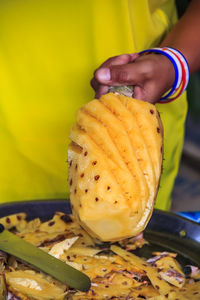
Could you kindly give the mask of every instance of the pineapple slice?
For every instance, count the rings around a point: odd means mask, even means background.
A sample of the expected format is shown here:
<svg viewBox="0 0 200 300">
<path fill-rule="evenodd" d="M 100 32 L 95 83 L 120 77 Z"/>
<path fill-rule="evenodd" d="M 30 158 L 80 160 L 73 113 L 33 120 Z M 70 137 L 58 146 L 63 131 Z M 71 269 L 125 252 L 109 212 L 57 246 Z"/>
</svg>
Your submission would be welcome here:
<svg viewBox="0 0 200 300">
<path fill-rule="evenodd" d="M 104 241 L 115 241 L 136 235 L 144 229 L 151 216 L 160 180 L 163 151 L 163 130 L 161 121 L 155 106 L 147 102 L 112 93 L 104 95 L 98 100 L 95 99 L 85 105 L 77 112 L 76 123 L 72 129 L 70 135 L 71 143 L 68 150 L 70 199 L 73 213 L 78 221 L 92 236 Z"/>
</svg>

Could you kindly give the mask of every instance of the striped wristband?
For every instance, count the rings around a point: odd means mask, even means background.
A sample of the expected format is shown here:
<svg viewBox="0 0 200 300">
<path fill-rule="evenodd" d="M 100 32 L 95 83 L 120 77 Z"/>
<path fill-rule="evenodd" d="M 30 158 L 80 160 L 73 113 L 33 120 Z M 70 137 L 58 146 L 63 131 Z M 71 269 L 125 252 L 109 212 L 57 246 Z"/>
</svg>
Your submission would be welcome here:
<svg viewBox="0 0 200 300">
<path fill-rule="evenodd" d="M 187 61 L 181 52 L 173 48 L 165 48 L 164 46 L 163 50 L 166 51 L 165 49 L 170 52 L 172 53 L 178 58 L 181 65 L 182 73 L 180 76 L 181 78 L 181 82 L 177 89 L 174 91 L 173 96 L 174 97 L 170 97 L 170 99 L 171 101 L 179 97 L 185 90 L 188 84 L 190 75 L 189 67 Z"/>
<path fill-rule="evenodd" d="M 147 53 L 151 53 L 152 52 L 164 55 L 165 56 L 170 60 L 173 65 L 175 72 L 175 79 L 172 87 L 170 91 L 169 91 L 162 97 L 161 98 L 159 102 L 162 103 L 167 103 L 172 101 L 179 97 L 184 91 L 186 88 L 188 84 L 189 80 L 189 67 L 187 61 L 181 52 L 173 48 L 169 47 L 164 47 L 162 48 L 153 48 L 149 49 L 139 52 L 140 55 Z"/>
</svg>

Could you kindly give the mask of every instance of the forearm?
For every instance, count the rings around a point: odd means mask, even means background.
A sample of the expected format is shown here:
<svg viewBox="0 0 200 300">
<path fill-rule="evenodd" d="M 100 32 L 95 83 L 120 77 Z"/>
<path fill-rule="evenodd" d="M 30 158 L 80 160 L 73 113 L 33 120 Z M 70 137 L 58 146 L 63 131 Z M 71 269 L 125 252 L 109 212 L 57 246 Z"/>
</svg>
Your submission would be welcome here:
<svg viewBox="0 0 200 300">
<path fill-rule="evenodd" d="M 187 60 L 189 65 L 190 71 L 192 73 L 200 69 L 200 0 L 192 0 L 188 8 L 183 16 L 175 26 L 162 42 L 160 46 L 162 47 L 166 46 L 173 47 L 177 49 L 183 53 Z"/>
</svg>

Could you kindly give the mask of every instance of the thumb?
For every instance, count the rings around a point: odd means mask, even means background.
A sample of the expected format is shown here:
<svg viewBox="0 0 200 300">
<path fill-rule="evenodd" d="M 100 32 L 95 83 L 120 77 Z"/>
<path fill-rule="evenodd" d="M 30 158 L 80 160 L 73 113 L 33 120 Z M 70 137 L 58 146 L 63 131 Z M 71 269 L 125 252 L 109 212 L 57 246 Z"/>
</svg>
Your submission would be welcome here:
<svg viewBox="0 0 200 300">
<path fill-rule="evenodd" d="M 138 83 L 142 80 L 141 76 L 141 72 L 140 72 L 137 64 L 135 63 L 128 63 L 130 64 L 120 65 L 115 65 L 105 68 L 101 68 L 96 72 L 95 76 L 98 82 L 105 85 L 121 86 L 122 85 L 134 85 Z"/>
</svg>

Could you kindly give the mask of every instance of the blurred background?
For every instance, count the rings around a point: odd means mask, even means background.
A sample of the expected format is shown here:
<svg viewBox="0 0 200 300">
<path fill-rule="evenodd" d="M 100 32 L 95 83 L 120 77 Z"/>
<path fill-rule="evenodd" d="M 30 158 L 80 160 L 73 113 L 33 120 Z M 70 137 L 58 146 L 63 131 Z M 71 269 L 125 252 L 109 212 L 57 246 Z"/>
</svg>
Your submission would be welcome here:
<svg viewBox="0 0 200 300">
<path fill-rule="evenodd" d="M 189 86 L 187 90 L 188 96 L 188 101 L 189 109 L 186 124 L 185 140 L 181 162 L 179 172 L 175 184 L 172 196 L 172 205 L 171 210 L 175 212 L 182 211 L 200 211 L 200 72 L 191 75 Z"/>
<path fill-rule="evenodd" d="M 182 156 L 181 162 L 178 174 L 172 195 L 172 203 L 171 210 L 174 212 L 195 211 L 199 211 L 199 214 L 195 216 L 195 220 L 197 220 L 200 224 L 200 71 L 196 73 L 190 76 L 190 81 L 187 89 L 188 103 L 188 113 L 186 122 L 185 133 L 185 139 Z M 176 4 L 179 17 L 181 17 L 187 8 L 190 0 L 176 0 Z"/>
</svg>

